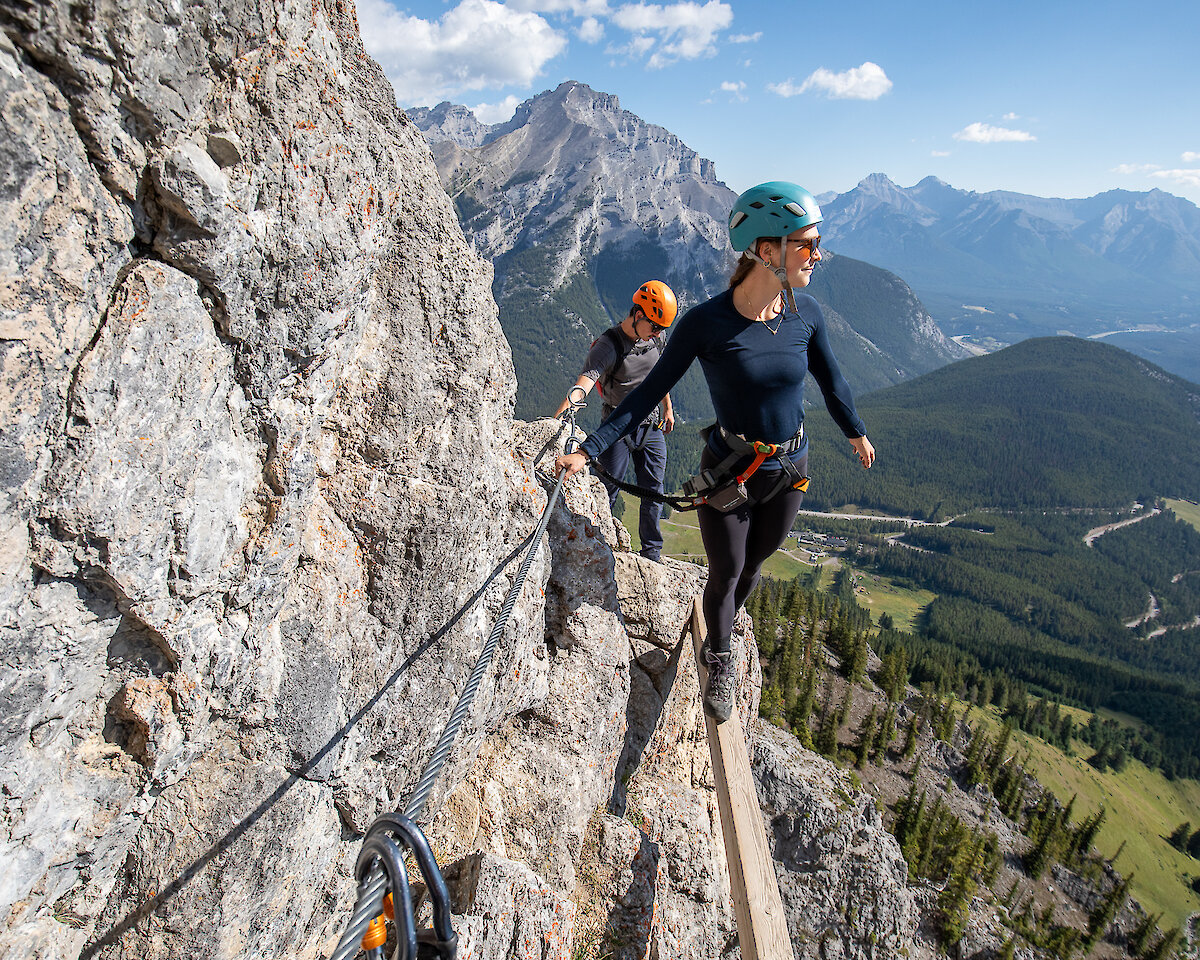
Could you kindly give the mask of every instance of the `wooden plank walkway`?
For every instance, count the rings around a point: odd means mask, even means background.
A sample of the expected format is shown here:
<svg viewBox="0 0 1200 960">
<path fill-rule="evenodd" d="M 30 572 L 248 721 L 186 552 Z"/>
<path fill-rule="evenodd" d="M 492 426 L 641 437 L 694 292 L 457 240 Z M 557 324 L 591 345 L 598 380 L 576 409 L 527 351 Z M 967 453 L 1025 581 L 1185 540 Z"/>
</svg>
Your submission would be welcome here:
<svg viewBox="0 0 1200 960">
<path fill-rule="evenodd" d="M 750 766 L 749 754 L 737 710 L 721 725 L 704 713 L 716 788 L 742 960 L 794 960 L 776 876 Z M 707 683 L 707 667 L 701 660 L 701 644 L 706 631 L 699 596 L 694 600 L 692 616 L 692 638 L 701 691 Z"/>
</svg>

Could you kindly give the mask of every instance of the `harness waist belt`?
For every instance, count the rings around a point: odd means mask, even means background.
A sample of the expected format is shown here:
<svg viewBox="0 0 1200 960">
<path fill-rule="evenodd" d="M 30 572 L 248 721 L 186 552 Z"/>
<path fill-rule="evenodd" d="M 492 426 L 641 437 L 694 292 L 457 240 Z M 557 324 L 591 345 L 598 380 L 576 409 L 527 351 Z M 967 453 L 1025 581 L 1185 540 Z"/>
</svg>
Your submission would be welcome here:
<svg viewBox="0 0 1200 960">
<path fill-rule="evenodd" d="M 732 432 L 723 427 L 718 425 L 721 436 L 732 452 L 743 455 L 758 453 L 756 446 L 741 435 Z M 806 437 L 803 422 L 796 434 L 789 440 L 776 445 L 778 454 L 789 455 L 800 449 L 806 441 Z"/>
<path fill-rule="evenodd" d="M 661 413 L 661 404 L 654 407 L 639 424 L 644 423 L 652 423 L 656 426 L 663 422 L 663 417 Z M 601 409 L 601 421 L 606 420 L 617 407 L 603 402 Z"/>
</svg>

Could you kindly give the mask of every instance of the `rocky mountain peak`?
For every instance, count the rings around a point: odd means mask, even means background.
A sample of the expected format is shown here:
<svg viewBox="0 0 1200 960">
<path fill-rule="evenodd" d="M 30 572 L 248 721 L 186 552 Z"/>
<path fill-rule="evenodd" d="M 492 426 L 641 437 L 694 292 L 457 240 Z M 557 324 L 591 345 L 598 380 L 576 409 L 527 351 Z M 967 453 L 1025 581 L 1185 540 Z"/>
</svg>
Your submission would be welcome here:
<svg viewBox="0 0 1200 960">
<path fill-rule="evenodd" d="M 412 107 L 406 111 L 410 119 L 424 132 L 427 139 L 432 143 L 449 140 L 463 147 L 476 147 L 484 143 L 492 127 L 480 122 L 473 112 L 465 106 L 444 101 L 432 108 Z"/>
<path fill-rule="evenodd" d="M 882 173 L 876 173 L 864 178 L 852 191 L 837 198 L 838 207 L 853 216 L 864 216 L 875 210 L 897 211 L 921 220 L 930 221 L 937 216 Z"/>
</svg>

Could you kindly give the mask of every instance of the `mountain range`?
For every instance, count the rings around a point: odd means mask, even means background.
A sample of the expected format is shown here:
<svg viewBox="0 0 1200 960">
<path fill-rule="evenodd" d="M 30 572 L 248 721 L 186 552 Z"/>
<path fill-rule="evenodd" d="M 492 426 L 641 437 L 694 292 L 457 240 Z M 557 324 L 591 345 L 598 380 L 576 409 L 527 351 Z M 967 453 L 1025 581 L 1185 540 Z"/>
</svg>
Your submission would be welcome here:
<svg viewBox="0 0 1200 960">
<path fill-rule="evenodd" d="M 576 375 L 590 341 L 627 312 L 632 292 L 644 280 L 656 276 L 672 285 L 684 310 L 724 289 L 733 264 L 725 223 L 736 194 L 717 179 L 714 166 L 665 129 L 647 123 L 620 107 L 617 98 L 571 81 L 522 103 L 508 123 L 484 126 L 465 107 L 443 103 L 431 109 L 413 108 L 407 114 L 430 142 L 442 182 L 455 202 L 465 233 L 495 268 L 494 290 L 502 325 L 512 346 L 518 381 L 517 416 L 544 415 L 555 407 Z M 867 390 L 895 383 L 967 355 L 967 351 L 946 338 L 908 286 L 889 272 L 843 256 L 829 255 L 812 290 L 825 304 L 835 351 L 855 389 Z M 686 419 L 704 418 L 712 412 L 706 391 L 693 370 L 672 394 L 677 408 Z"/>
<path fill-rule="evenodd" d="M 903 189 L 881 174 L 873 174 L 844 194 L 822 196 L 823 227 L 835 249 L 895 271 L 913 286 L 947 333 L 991 345 L 1042 335 L 1064 333 L 1107 339 L 1194 381 L 1200 380 L 1200 209 L 1188 201 L 1157 190 L 1141 193 L 1114 190 L 1083 199 L 1050 199 L 1004 191 L 981 193 L 956 189 L 932 176 Z"/>
<path fill-rule="evenodd" d="M 828 254 L 809 290 L 825 305 L 838 357 L 857 392 L 891 385 L 964 357 L 1034 336 L 1063 334 L 1106 339 L 1193 381 L 1200 381 L 1200 209 L 1165 192 L 1110 191 L 1084 200 L 1050 199 L 1003 191 L 979 193 L 957 189 L 931 176 L 906 189 L 876 173 L 846 193 L 821 195 Z M 454 201 L 467 236 L 495 268 L 494 290 L 502 324 L 513 348 L 518 380 L 518 416 L 532 416 L 556 405 L 592 338 L 625 313 L 633 287 L 650 275 L 672 284 L 684 309 L 723 288 L 732 262 L 724 223 L 736 195 L 717 178 L 715 167 L 668 131 L 622 109 L 617 98 L 570 80 L 521 104 L 507 123 L 483 125 L 467 107 L 448 103 L 406 111 L 429 141 L 443 183 Z M 711 408 L 695 372 L 676 389 L 677 406 L 686 417 L 708 417 Z"/>
</svg>

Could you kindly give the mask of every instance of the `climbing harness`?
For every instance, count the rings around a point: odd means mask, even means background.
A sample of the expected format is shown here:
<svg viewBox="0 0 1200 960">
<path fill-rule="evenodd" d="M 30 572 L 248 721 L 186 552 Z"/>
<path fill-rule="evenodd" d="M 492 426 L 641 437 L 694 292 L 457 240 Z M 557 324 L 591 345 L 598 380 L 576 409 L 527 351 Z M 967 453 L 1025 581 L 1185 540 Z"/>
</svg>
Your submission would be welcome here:
<svg viewBox="0 0 1200 960">
<path fill-rule="evenodd" d="M 396 947 L 391 960 L 417 960 L 419 945 L 431 948 L 438 960 L 455 960 L 458 940 L 452 928 L 448 889 L 425 836 L 415 822 L 420 815 L 440 771 L 444 765 L 506 627 L 565 480 L 565 471 L 556 481 L 531 542 L 502 605 L 496 624 L 484 645 L 443 732 L 411 794 L 402 814 L 383 814 L 369 827 L 354 870 L 359 889 L 350 921 L 330 960 L 347 960 L 362 948 L 370 960 L 381 958 L 386 936 L 383 918 L 391 919 L 395 928 Z M 433 927 L 417 931 L 404 859 L 404 848 L 414 854 L 432 905 Z M 564 423 L 574 435 L 574 406 Z"/>
<path fill-rule="evenodd" d="M 723 512 L 729 512 L 741 506 L 769 500 L 787 486 L 803 492 L 808 489 L 810 478 L 800 474 L 789 456 L 803 447 L 806 441 L 803 423 L 792 438 L 780 444 L 750 441 L 716 423 L 700 432 L 706 443 L 713 430 L 717 431 L 732 452 L 712 468 L 703 470 L 683 484 L 684 492 L 690 496 L 702 498 L 703 503 Z M 781 467 L 779 480 L 761 497 L 751 498 L 744 483 L 769 458 L 777 460 Z M 748 455 L 753 457 L 750 463 L 740 474 L 733 475 L 734 465 Z"/>
<path fill-rule="evenodd" d="M 790 440 L 777 444 L 748 440 L 716 423 L 700 432 L 706 443 L 712 431 L 716 429 L 732 452 L 712 468 L 702 470 L 683 484 L 683 496 L 669 495 L 616 478 L 593 460 L 589 460 L 588 468 L 619 489 L 639 498 L 668 505 L 675 511 L 686 512 L 708 505 L 722 512 L 729 512 L 745 504 L 753 505 L 770 499 L 786 487 L 806 492 L 811 479 L 799 473 L 789 456 L 805 445 L 806 437 L 803 424 Z M 749 494 L 744 484 L 768 458 L 780 462 L 780 479 L 762 497 L 753 498 Z M 568 412 L 573 419 L 575 411 L 586 405 L 583 388 L 574 387 L 568 396 Z M 734 474 L 734 466 L 748 455 L 753 456 L 750 464 L 739 473 Z M 576 390 L 580 391 L 579 400 L 573 399 Z"/>
</svg>

